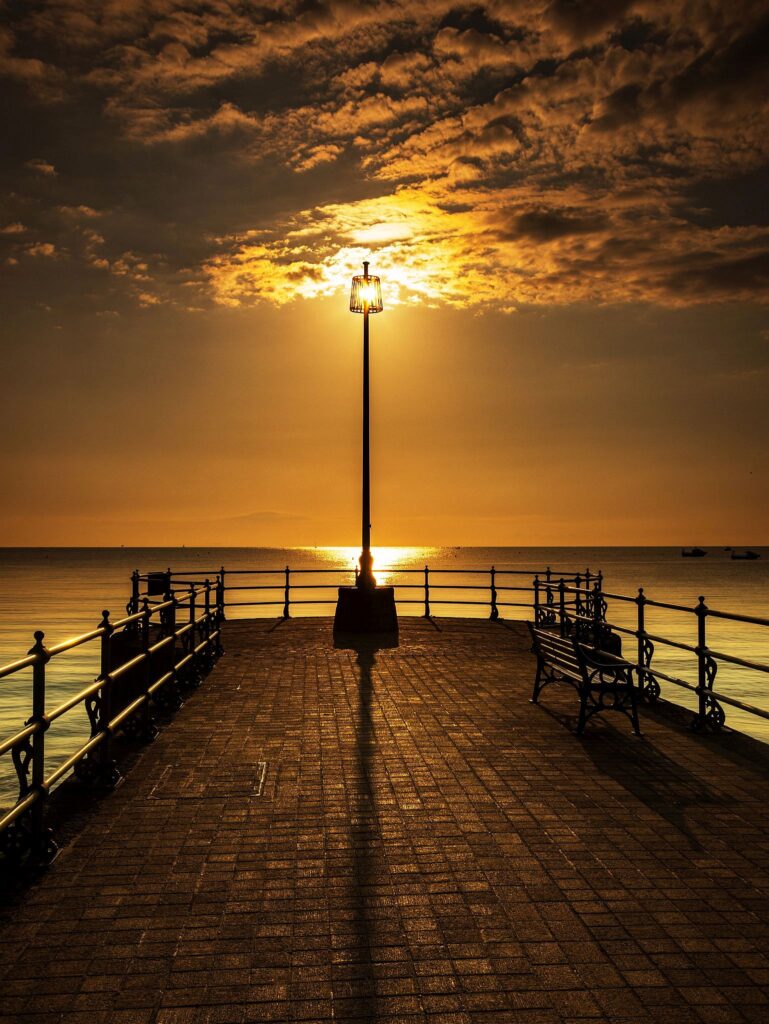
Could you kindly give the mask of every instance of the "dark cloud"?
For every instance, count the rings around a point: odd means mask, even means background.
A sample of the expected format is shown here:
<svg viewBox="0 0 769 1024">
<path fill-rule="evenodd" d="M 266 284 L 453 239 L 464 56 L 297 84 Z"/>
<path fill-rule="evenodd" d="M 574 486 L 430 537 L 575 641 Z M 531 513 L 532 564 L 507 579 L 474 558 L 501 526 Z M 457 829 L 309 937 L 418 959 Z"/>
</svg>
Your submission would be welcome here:
<svg viewBox="0 0 769 1024">
<path fill-rule="evenodd" d="M 592 120 L 590 127 L 594 130 L 602 132 L 612 132 L 636 121 L 643 115 L 639 100 L 643 91 L 642 86 L 638 83 L 629 83 L 609 94 L 601 103 L 601 113 Z"/>
<path fill-rule="evenodd" d="M 518 215 L 514 221 L 513 234 L 519 237 L 528 238 L 540 242 L 548 242 L 565 237 L 596 232 L 605 228 L 608 220 L 605 216 L 589 216 L 569 215 L 546 210 L 532 210 Z"/>
<path fill-rule="evenodd" d="M 2 9 L 0 72 L 11 82 L 4 136 L 10 144 L 1 173 L 8 198 L 0 219 L 5 264 L 26 274 L 45 264 L 83 266 L 98 277 L 111 303 L 117 288 L 140 304 L 273 301 L 326 292 L 372 243 L 389 266 L 408 268 L 402 290 L 431 302 L 474 305 L 493 295 L 493 267 L 509 268 L 516 302 L 569 302 L 590 297 L 692 304 L 730 295 L 765 300 L 761 263 L 769 139 L 766 131 L 769 21 L 760 4 L 747 0 L 690 6 L 671 0 L 495 0 L 486 5 L 429 0 L 419 6 L 392 0 L 374 6 L 336 0 L 310 5 L 288 2 L 264 8 L 239 0 L 110 0 L 52 0 Z M 729 194 L 742 188 L 738 216 Z"/>
<path fill-rule="evenodd" d="M 546 14 L 558 28 L 565 29 L 576 41 L 585 41 L 611 26 L 616 25 L 619 20 L 633 5 L 633 0 L 555 0 L 547 9 Z"/>
<path fill-rule="evenodd" d="M 700 295 L 706 291 L 718 299 L 728 299 L 749 298 L 761 293 L 769 298 L 769 252 L 765 251 L 732 259 L 718 259 L 711 253 L 704 254 L 698 259 L 696 254 L 688 260 L 690 264 L 672 272 L 667 281 L 667 286 L 674 295 Z"/>
<path fill-rule="evenodd" d="M 655 83 L 650 92 L 659 96 L 673 108 L 705 98 L 719 105 L 730 104 L 735 101 L 760 104 L 766 101 L 766 88 L 769 83 L 769 15 L 765 15 L 722 47 L 715 46 L 701 53 L 680 73 L 672 76 L 668 82 Z"/>
</svg>

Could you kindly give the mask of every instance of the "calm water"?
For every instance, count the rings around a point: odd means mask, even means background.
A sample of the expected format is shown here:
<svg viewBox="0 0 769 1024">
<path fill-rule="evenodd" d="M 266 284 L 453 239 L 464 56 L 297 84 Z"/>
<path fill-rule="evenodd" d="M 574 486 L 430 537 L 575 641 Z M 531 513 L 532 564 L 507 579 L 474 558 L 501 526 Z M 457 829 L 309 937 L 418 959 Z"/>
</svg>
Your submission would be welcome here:
<svg viewBox="0 0 769 1024">
<path fill-rule="evenodd" d="M 0 665 L 19 658 L 32 646 L 34 629 L 44 629 L 48 646 L 97 627 L 102 609 L 110 609 L 114 620 L 123 614 L 129 594 L 130 574 L 134 568 L 189 570 L 202 577 L 223 565 L 230 569 L 279 569 L 283 566 L 318 568 L 355 565 L 356 551 L 340 548 L 246 549 L 0 549 Z M 379 551 L 376 564 L 392 566 L 395 572 L 379 571 L 379 582 L 416 583 L 418 579 L 396 571 L 412 567 L 463 569 L 520 569 L 603 570 L 606 592 L 633 595 L 644 585 L 647 597 L 694 607 L 698 595 L 705 594 L 710 608 L 769 618 L 769 549 L 760 549 L 761 561 L 732 561 L 727 551 L 712 548 L 704 559 L 682 559 L 678 548 L 392 548 Z M 53 660 L 48 667 L 48 709 L 93 680 L 98 672 L 98 644 L 88 644 Z M 769 628 L 709 621 L 710 648 L 769 664 Z M 13 734 L 31 714 L 29 671 L 0 680 L 0 738 Z M 715 688 L 769 711 L 769 675 L 721 664 Z M 85 711 L 74 711 L 56 722 L 47 736 L 47 771 L 51 770 L 87 736 Z M 488 616 L 488 589 L 433 593 L 433 613 L 439 615 Z M 693 616 L 661 610 L 647 610 L 647 630 L 694 645 L 697 635 Z M 238 592 L 239 600 L 276 600 L 275 606 L 232 608 L 230 617 L 279 614 L 282 607 L 281 576 L 261 576 L 262 585 L 275 585 L 275 591 Z M 658 647 L 653 664 L 672 675 L 696 682 L 695 658 L 687 653 Z M 769 741 L 769 722 L 727 707 L 727 724 Z M 0 758 L 0 804 L 12 803 L 16 794 L 16 777 L 8 755 Z M 292 606 L 292 614 L 333 614 L 333 591 L 310 590 L 293 595 L 312 599 L 329 598 L 329 604 Z M 399 614 L 422 614 L 420 590 L 398 589 Z M 609 620 L 628 627 L 635 624 L 635 606 L 609 601 Z M 692 706 L 688 692 L 663 683 L 663 696 Z M 433 582 L 476 583 L 472 576 L 434 576 Z M 528 618 L 528 608 L 508 607 L 501 612 L 508 618 Z M 467 606 L 434 603 L 439 595 L 447 602 L 460 596 L 480 603 Z M 530 595 L 500 591 L 500 600 L 530 600 Z M 628 656 L 634 659 L 633 640 L 625 640 Z M 309 577 L 297 582 L 323 582 L 324 577 Z M 499 577 L 498 584 L 517 582 Z M 421 603 L 405 604 L 409 598 Z"/>
</svg>

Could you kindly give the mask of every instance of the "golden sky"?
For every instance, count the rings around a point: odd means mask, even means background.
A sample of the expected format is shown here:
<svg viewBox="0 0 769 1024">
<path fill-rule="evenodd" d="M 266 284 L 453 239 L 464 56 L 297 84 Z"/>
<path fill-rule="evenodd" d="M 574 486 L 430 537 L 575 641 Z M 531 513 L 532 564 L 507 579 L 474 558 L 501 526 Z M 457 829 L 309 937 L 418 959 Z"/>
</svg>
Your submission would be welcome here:
<svg viewBox="0 0 769 1024">
<path fill-rule="evenodd" d="M 378 544 L 767 543 L 769 362 L 767 166 L 768 22 L 760 3 L 563 0 L 489 3 L 279 3 L 267 9 L 234 0 L 50 0 L 0 7 L 0 75 L 4 79 L 0 285 L 2 289 L 4 392 L 0 544 L 350 544 L 358 533 L 360 319 L 346 312 L 349 278 L 366 258 L 382 279 L 386 310 L 373 320 L 373 523 Z"/>
</svg>

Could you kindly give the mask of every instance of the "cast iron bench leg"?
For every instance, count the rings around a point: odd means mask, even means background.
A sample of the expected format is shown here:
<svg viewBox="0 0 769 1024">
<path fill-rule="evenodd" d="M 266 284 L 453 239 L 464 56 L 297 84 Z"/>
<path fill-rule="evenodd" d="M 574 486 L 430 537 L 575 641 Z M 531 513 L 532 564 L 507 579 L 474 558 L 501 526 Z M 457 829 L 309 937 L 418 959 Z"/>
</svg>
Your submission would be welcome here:
<svg viewBox="0 0 769 1024">
<path fill-rule="evenodd" d="M 531 699 L 531 703 L 537 704 L 539 695 L 541 691 L 541 681 L 544 665 L 544 660 L 538 653 L 537 658 L 537 665 L 532 695 Z"/>
<path fill-rule="evenodd" d="M 587 709 L 588 691 L 584 686 L 579 689 L 580 701 L 580 708 L 578 722 L 576 730 L 576 735 L 580 736 L 583 734 L 586 722 L 587 715 L 586 713 Z"/>
</svg>

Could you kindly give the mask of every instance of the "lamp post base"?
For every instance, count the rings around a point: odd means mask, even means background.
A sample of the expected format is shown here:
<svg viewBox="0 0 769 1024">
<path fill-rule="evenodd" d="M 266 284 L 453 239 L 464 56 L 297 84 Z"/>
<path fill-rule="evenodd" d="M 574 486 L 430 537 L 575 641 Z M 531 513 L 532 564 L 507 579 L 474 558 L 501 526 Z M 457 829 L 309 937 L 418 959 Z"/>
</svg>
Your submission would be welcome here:
<svg viewBox="0 0 769 1024">
<path fill-rule="evenodd" d="M 340 587 L 334 622 L 334 633 L 360 634 L 365 633 L 397 633 L 398 624 L 393 587 L 378 587 L 372 588 L 351 586 L 353 587 Z"/>
</svg>

